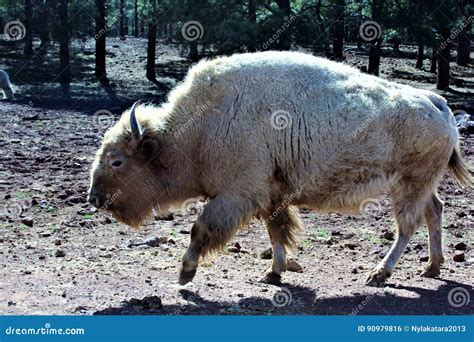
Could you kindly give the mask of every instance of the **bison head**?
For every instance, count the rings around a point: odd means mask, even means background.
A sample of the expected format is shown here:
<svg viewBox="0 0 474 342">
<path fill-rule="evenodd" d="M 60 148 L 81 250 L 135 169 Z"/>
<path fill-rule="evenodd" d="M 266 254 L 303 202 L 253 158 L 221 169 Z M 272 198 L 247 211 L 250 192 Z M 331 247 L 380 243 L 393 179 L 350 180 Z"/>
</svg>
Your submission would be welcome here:
<svg viewBox="0 0 474 342">
<path fill-rule="evenodd" d="M 136 114 L 138 106 L 140 112 L 145 114 L 150 107 L 139 105 L 135 103 L 130 110 L 124 113 L 119 121 L 106 132 L 101 146 L 96 155 L 92 166 L 90 187 L 88 193 L 88 202 L 98 208 L 102 208 L 111 212 L 116 219 L 133 227 L 137 227 L 150 215 L 152 208 L 156 207 L 163 191 L 163 185 L 158 182 L 160 170 L 164 167 L 160 164 L 159 155 L 164 146 L 160 142 L 161 137 L 150 116 Z"/>
</svg>

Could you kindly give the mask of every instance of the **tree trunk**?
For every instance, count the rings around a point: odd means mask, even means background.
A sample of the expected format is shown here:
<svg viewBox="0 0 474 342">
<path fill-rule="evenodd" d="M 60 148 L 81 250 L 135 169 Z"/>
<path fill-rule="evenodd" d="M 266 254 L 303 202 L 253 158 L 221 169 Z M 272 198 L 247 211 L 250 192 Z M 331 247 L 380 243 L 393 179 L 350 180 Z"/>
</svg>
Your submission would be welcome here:
<svg viewBox="0 0 474 342">
<path fill-rule="evenodd" d="M 282 33 L 280 36 L 278 40 L 277 47 L 278 50 L 289 50 L 291 45 L 290 43 L 289 36 L 288 28 L 286 28 Z M 288 18 L 291 13 L 290 2 L 290 0 L 277 0 L 282 19 L 282 25 L 284 22 L 285 18 Z"/>
<path fill-rule="evenodd" d="M 335 0 L 335 19 L 333 27 L 333 58 L 338 61 L 342 61 L 344 57 L 343 54 L 344 29 L 344 14 L 345 0 Z"/>
<path fill-rule="evenodd" d="M 199 59 L 198 49 L 197 42 L 193 41 L 189 43 L 190 48 L 189 55 L 189 59 L 194 62 L 198 61 Z"/>
<path fill-rule="evenodd" d="M 382 41 L 382 37 L 380 35 L 374 42 L 370 44 L 369 52 L 369 56 L 368 73 L 378 76 L 379 75 L 380 61 L 380 53 Z M 383 6 L 383 0 L 373 0 L 372 7 L 372 20 L 380 24 L 382 18 Z"/>
<path fill-rule="evenodd" d="M 456 63 L 461 66 L 464 66 L 470 63 L 470 41 L 469 36 L 471 31 L 472 21 L 472 16 L 467 18 L 466 6 L 468 5 L 468 0 L 462 0 L 459 4 L 459 8 L 458 10 L 460 18 L 463 20 L 463 28 L 458 38 Z"/>
<path fill-rule="evenodd" d="M 141 20 L 140 21 L 140 33 L 143 37 L 144 36 L 146 31 L 145 28 L 145 20 L 143 19 Z"/>
<path fill-rule="evenodd" d="M 256 25 L 256 9 L 255 0 L 248 0 L 248 16 L 249 22 L 252 28 Z M 249 52 L 255 52 L 256 50 L 256 46 L 255 35 L 253 30 L 251 30 L 250 35 L 250 39 L 248 49 Z"/>
<path fill-rule="evenodd" d="M 138 15 L 138 0 L 135 0 L 134 3 L 134 33 L 135 37 L 138 37 L 139 35 Z"/>
<path fill-rule="evenodd" d="M 59 0 L 59 17 L 60 21 L 59 36 L 59 46 L 60 68 L 59 81 L 65 93 L 69 95 L 69 88 L 71 80 L 70 69 L 69 41 L 70 37 L 69 37 L 68 4 L 68 0 Z"/>
<path fill-rule="evenodd" d="M 106 69 L 106 13 L 105 0 L 95 0 L 96 6 L 98 11 L 98 15 L 96 19 L 95 28 L 96 32 L 95 36 L 96 42 L 95 67 L 95 74 L 100 82 L 107 82 Z"/>
<path fill-rule="evenodd" d="M 437 53 L 435 47 L 433 47 L 432 50 L 431 63 L 430 68 L 430 72 L 432 73 L 436 73 L 437 71 Z"/>
<path fill-rule="evenodd" d="M 156 49 L 156 39 L 157 27 L 155 21 L 149 23 L 148 37 L 147 52 L 147 56 L 146 75 L 147 79 L 151 81 L 155 81 L 156 79 L 155 67 Z"/>
<path fill-rule="evenodd" d="M 46 47 L 50 44 L 50 31 L 51 33 L 50 25 L 51 21 L 50 20 L 50 4 L 48 0 L 44 1 L 42 1 L 41 16 L 41 23 L 40 27 L 39 36 L 41 41 L 40 46 L 40 50 Z"/>
<path fill-rule="evenodd" d="M 471 24 L 469 22 L 468 27 L 467 27 L 463 29 L 461 34 L 458 39 L 457 50 L 457 57 L 456 61 L 458 65 L 463 66 L 467 65 L 470 61 L 470 43 L 469 34 L 471 27 L 470 29 Z"/>
<path fill-rule="evenodd" d="M 450 68 L 449 64 L 450 56 L 450 43 L 442 43 L 438 51 L 437 57 L 438 67 L 437 83 L 436 87 L 440 90 L 448 90 L 450 81 Z"/>
<path fill-rule="evenodd" d="M 120 12 L 119 29 L 120 40 L 121 39 L 125 39 L 125 7 L 124 0 L 120 0 L 120 4 L 119 8 Z"/>
<path fill-rule="evenodd" d="M 24 50 L 24 54 L 28 56 L 32 55 L 33 53 L 32 27 L 32 5 L 31 0 L 25 0 L 24 2 L 25 16 L 25 35 L 24 39 L 25 41 Z"/>
<path fill-rule="evenodd" d="M 419 42 L 418 47 L 417 58 L 415 67 L 418 69 L 420 69 L 423 67 L 424 53 L 424 45 L 420 43 Z"/>
</svg>

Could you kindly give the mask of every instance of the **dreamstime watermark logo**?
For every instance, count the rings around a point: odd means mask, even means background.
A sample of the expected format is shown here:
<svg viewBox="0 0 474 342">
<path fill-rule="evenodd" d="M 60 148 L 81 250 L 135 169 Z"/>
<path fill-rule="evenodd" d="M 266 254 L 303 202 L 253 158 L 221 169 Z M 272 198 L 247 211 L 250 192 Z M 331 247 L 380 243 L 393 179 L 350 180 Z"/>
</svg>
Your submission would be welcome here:
<svg viewBox="0 0 474 342">
<path fill-rule="evenodd" d="M 5 334 L 8 335 L 85 335 L 85 329 L 81 328 L 53 328 L 50 323 L 45 323 L 44 327 L 36 328 L 15 328 L 11 326 L 5 329 Z"/>
<path fill-rule="evenodd" d="M 99 30 L 94 36 L 95 40 L 97 40 L 107 33 L 118 21 L 120 17 L 118 14 L 112 17 L 108 17 L 107 20 L 105 27 Z"/>
<path fill-rule="evenodd" d="M 452 289 L 451 289 L 448 294 L 448 301 L 451 306 L 457 308 L 467 305 L 470 303 L 470 294 L 468 290 L 462 287 L 456 287 Z"/>
<path fill-rule="evenodd" d="M 203 209 L 203 204 L 200 200 L 199 198 L 190 198 L 186 200 L 181 204 L 181 211 L 183 214 L 187 214 L 196 215 L 201 213 Z"/>
<path fill-rule="evenodd" d="M 381 36 L 382 32 L 380 25 L 375 21 L 366 21 L 361 24 L 361 25 L 359 29 L 359 34 L 362 39 L 366 41 L 371 42 L 377 39 Z"/>
<path fill-rule="evenodd" d="M 103 109 L 96 111 L 93 115 L 93 124 L 97 129 L 101 131 L 106 130 L 112 126 L 115 122 L 115 118 L 113 114 L 113 113 L 108 110 L 104 109 Z"/>
<path fill-rule="evenodd" d="M 8 216 L 12 218 L 14 217 L 18 217 L 22 214 L 25 209 L 21 201 L 13 200 L 12 201 L 8 201 L 3 203 L 0 203 L 0 217 L 4 217 Z"/>
<path fill-rule="evenodd" d="M 3 38 L 6 41 L 17 41 L 21 40 L 25 37 L 26 33 L 26 29 L 24 25 L 21 21 L 17 20 L 14 20 L 7 22 L 4 27 L 4 31 Z"/>
<path fill-rule="evenodd" d="M 273 128 L 277 130 L 282 130 L 286 128 L 291 126 L 292 122 L 292 118 L 289 112 L 284 110 L 276 110 L 278 111 L 274 111 L 271 115 L 270 122 Z"/>
<path fill-rule="evenodd" d="M 362 213 L 376 213 L 381 211 L 382 207 L 381 203 L 378 199 L 374 198 L 369 198 L 362 201 L 359 206 L 359 211 Z"/>
<path fill-rule="evenodd" d="M 300 195 L 302 191 L 298 190 L 290 194 L 286 194 L 283 196 L 283 200 L 279 206 L 273 211 L 269 217 L 268 216 L 267 222 L 270 222 L 274 220 L 284 209 L 288 207 L 295 198 Z"/>
<path fill-rule="evenodd" d="M 443 50 L 449 45 L 454 42 L 457 38 L 462 32 L 466 26 L 471 25 L 471 24 L 474 20 L 474 16 L 470 15 L 468 18 L 463 20 L 461 24 L 461 27 L 459 27 L 452 31 L 449 37 L 440 43 L 438 50 Z"/>
<path fill-rule="evenodd" d="M 121 189 L 119 189 L 111 195 L 109 194 L 107 194 L 106 199 L 103 206 L 105 210 L 106 209 L 109 208 L 116 199 L 122 195 L 122 193 Z"/>
<path fill-rule="evenodd" d="M 266 41 L 262 44 L 262 49 L 265 50 L 269 48 L 273 43 L 277 41 L 284 32 L 295 22 L 298 17 L 298 15 L 293 13 L 288 16 L 284 16 L 284 22 L 278 30 Z"/>
<path fill-rule="evenodd" d="M 190 119 L 177 129 L 175 130 L 174 134 L 175 138 L 181 136 L 184 132 L 188 131 L 191 127 L 195 126 L 198 120 L 209 110 L 210 106 L 210 102 L 205 102 L 202 106 L 198 107 L 194 114 L 192 115 Z"/>
<path fill-rule="evenodd" d="M 287 288 L 281 288 L 280 290 L 276 292 L 271 300 L 272 303 L 275 307 L 279 308 L 283 307 L 288 306 L 292 303 L 292 296 L 291 291 Z"/>
<path fill-rule="evenodd" d="M 204 29 L 201 23 L 197 21 L 192 20 L 184 23 L 181 29 L 181 33 L 184 39 L 191 42 L 195 41 L 202 38 L 204 34 Z"/>
</svg>

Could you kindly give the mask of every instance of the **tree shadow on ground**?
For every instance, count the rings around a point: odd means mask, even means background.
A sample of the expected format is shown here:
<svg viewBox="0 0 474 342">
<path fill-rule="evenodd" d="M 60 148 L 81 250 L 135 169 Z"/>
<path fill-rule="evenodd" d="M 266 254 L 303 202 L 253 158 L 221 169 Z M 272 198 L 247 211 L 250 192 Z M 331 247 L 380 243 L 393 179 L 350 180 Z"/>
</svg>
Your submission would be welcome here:
<svg viewBox="0 0 474 342">
<path fill-rule="evenodd" d="M 205 299 L 197 293 L 186 289 L 179 290 L 180 297 L 188 303 L 182 305 L 170 304 L 159 305 L 153 308 L 143 304 L 147 297 L 141 300 L 133 299 L 125 301 L 119 307 L 111 307 L 95 312 L 94 315 L 269 315 L 411 315 L 465 315 L 474 313 L 474 308 L 470 299 L 473 289 L 471 285 L 444 280 L 445 284 L 434 290 L 405 286 L 398 286 L 387 284 L 383 291 L 379 290 L 373 291 L 368 289 L 366 294 L 323 297 L 319 298 L 315 289 L 311 288 L 286 284 L 282 286 L 280 290 L 276 289 L 272 299 L 252 296 L 234 302 Z M 413 292 L 414 296 L 406 297 L 395 294 L 396 290 L 403 290 Z M 467 297 L 462 297 L 462 293 L 468 293 Z M 456 303 L 464 305 L 456 307 Z M 457 302 L 454 297 L 457 292 Z"/>
</svg>

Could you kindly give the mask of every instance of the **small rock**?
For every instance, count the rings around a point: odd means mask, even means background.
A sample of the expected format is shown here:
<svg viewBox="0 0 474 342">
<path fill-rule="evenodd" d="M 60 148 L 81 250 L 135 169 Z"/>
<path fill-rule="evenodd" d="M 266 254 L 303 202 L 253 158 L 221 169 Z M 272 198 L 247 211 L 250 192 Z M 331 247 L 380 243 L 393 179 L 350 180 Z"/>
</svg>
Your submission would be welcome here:
<svg viewBox="0 0 474 342">
<path fill-rule="evenodd" d="M 45 232 L 40 232 L 39 235 L 41 237 L 49 237 L 53 234 L 52 233 L 48 231 L 43 231 Z"/>
<path fill-rule="evenodd" d="M 231 246 L 227 248 L 228 252 L 233 253 L 238 253 L 240 252 L 240 248 L 239 250 L 238 248 L 234 246 Z"/>
<path fill-rule="evenodd" d="M 351 243 L 345 243 L 344 246 L 345 247 L 351 250 L 354 250 L 357 246 L 357 244 Z"/>
<path fill-rule="evenodd" d="M 21 221 L 23 224 L 29 227 L 33 227 L 33 224 L 34 222 L 32 218 L 26 217 L 28 218 L 23 218 Z"/>
<path fill-rule="evenodd" d="M 62 243 L 63 242 L 59 239 L 56 239 L 54 243 L 55 243 L 56 246 L 60 246 Z"/>
<path fill-rule="evenodd" d="M 463 251 L 467 249 L 467 244 L 463 242 L 461 242 L 457 243 L 454 247 L 454 249 L 459 250 L 463 250 Z"/>
<path fill-rule="evenodd" d="M 55 256 L 58 257 L 65 257 L 66 255 L 66 253 L 62 250 L 58 250 L 55 252 Z"/>
<path fill-rule="evenodd" d="M 183 229 L 178 232 L 181 234 L 190 234 L 190 231 L 188 230 Z"/>
<path fill-rule="evenodd" d="M 453 257 L 453 261 L 457 262 L 461 262 L 465 261 L 465 253 L 463 252 L 456 252 L 454 256 Z"/>
<path fill-rule="evenodd" d="M 162 303 L 161 298 L 160 298 L 156 296 L 146 296 L 141 302 L 141 306 L 146 309 L 161 309 L 162 307 Z"/>
<path fill-rule="evenodd" d="M 43 260 L 47 258 L 46 257 L 45 255 L 40 255 L 39 258 L 39 260 Z"/>
<path fill-rule="evenodd" d="M 382 236 L 384 238 L 391 241 L 394 240 L 394 232 L 390 231 L 387 231 L 383 233 Z"/>
<path fill-rule="evenodd" d="M 419 243 L 417 244 L 412 248 L 415 250 L 422 250 L 423 248 L 423 246 Z"/>
<path fill-rule="evenodd" d="M 170 212 L 171 213 L 161 214 L 157 214 L 155 218 L 157 220 L 169 221 L 173 221 L 174 219 L 174 214 Z"/>
<path fill-rule="evenodd" d="M 419 260 L 421 261 L 419 262 L 427 262 L 429 260 L 429 256 L 427 255 L 422 255 L 424 256 L 420 256 Z"/>
<path fill-rule="evenodd" d="M 272 248 L 270 248 L 261 252 L 260 257 L 262 259 L 267 259 L 265 260 L 272 259 Z"/>
<path fill-rule="evenodd" d="M 358 272 L 358 268 L 356 267 L 357 268 L 354 268 L 350 271 L 354 274 L 357 274 Z"/>
<path fill-rule="evenodd" d="M 290 257 L 287 261 L 287 263 L 286 267 L 287 271 L 292 272 L 302 273 L 303 272 L 303 268 L 299 265 L 295 259 L 291 258 Z"/>
</svg>

